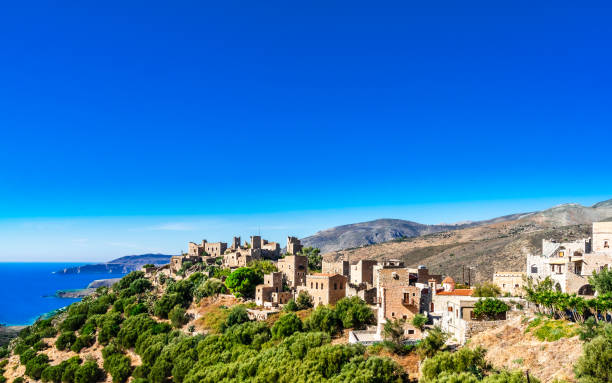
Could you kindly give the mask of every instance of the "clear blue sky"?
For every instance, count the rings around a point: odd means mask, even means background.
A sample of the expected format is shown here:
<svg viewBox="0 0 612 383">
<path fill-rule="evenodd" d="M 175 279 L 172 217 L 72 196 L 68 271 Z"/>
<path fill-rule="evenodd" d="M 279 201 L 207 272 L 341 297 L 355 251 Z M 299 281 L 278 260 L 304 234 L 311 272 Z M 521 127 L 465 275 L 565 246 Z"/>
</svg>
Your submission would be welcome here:
<svg viewBox="0 0 612 383">
<path fill-rule="evenodd" d="M 256 230 L 276 241 L 289 234 L 304 236 L 332 225 L 382 217 L 395 217 L 432 223 L 485 218 L 508 213 L 544 208 L 563 202 L 591 203 L 612 197 L 612 50 L 612 6 L 607 2 L 466 1 L 410 2 L 315 1 L 298 3 L 285 1 L 159 2 L 153 1 L 36 2 L 6 4 L 0 17 L 0 260 L 96 260 L 145 251 L 179 252 L 190 239 L 228 240 L 234 231 L 246 236 Z"/>
</svg>

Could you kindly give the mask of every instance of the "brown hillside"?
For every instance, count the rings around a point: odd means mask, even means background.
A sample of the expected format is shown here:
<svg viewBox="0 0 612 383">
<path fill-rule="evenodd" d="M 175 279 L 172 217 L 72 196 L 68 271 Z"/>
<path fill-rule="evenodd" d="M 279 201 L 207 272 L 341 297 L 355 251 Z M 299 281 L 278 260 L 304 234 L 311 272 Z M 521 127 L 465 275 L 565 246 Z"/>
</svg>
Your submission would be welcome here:
<svg viewBox="0 0 612 383">
<path fill-rule="evenodd" d="M 536 254 L 541 251 L 541 239 L 572 240 L 590 236 L 590 225 L 577 225 L 558 227 L 532 222 L 529 218 L 507 222 L 495 223 L 487 225 L 427 235 L 403 240 L 399 240 L 363 247 L 326 253 L 324 259 L 348 259 L 351 263 L 363 259 L 372 259 L 379 260 L 395 258 L 401 259 L 410 267 L 426 264 L 432 272 L 451 276 L 458 281 L 462 281 L 463 275 L 462 270 L 463 266 L 476 268 L 471 277 L 477 282 L 491 279 L 494 272 L 499 270 L 510 271 L 524 271 L 526 255 L 530 253 Z"/>
</svg>

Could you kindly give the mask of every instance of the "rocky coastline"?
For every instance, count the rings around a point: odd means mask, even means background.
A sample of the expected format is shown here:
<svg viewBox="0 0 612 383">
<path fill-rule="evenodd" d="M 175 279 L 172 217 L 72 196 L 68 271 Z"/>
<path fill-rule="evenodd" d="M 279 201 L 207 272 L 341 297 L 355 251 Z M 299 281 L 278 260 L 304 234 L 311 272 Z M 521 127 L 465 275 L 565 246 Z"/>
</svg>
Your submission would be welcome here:
<svg viewBox="0 0 612 383">
<path fill-rule="evenodd" d="M 89 284 L 86 288 L 82 289 L 66 290 L 60 290 L 56 292 L 54 296 L 58 298 L 72 298 L 81 299 L 90 295 L 94 293 L 98 287 L 110 287 L 116 283 L 121 279 L 119 278 L 112 278 L 110 279 L 105 279 L 95 280 Z"/>
</svg>

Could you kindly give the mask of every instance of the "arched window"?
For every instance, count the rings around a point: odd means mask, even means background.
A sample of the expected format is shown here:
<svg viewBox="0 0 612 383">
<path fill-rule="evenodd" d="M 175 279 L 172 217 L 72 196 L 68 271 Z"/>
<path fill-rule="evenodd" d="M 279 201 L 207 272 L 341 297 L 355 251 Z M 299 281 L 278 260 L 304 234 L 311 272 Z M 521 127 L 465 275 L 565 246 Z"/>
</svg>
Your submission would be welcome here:
<svg viewBox="0 0 612 383">
<path fill-rule="evenodd" d="M 538 273 L 538 270 L 537 265 L 533 264 L 535 265 L 531 265 L 531 273 L 536 274 Z"/>
</svg>

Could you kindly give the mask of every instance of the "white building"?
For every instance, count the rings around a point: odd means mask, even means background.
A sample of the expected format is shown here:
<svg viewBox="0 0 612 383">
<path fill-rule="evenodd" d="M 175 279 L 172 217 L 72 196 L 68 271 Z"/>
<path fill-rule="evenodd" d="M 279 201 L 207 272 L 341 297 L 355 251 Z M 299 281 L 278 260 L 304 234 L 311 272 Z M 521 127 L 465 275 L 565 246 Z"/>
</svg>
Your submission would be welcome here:
<svg viewBox="0 0 612 383">
<path fill-rule="evenodd" d="M 612 222 L 593 222 L 592 237 L 571 242 L 559 242 L 544 240 L 542 246 L 543 250 L 541 255 L 527 255 L 527 276 L 539 281 L 549 277 L 553 280 L 555 288 L 559 291 L 584 295 L 593 295 L 594 291 L 587 278 L 592 275 L 594 271 L 599 271 L 612 265 Z"/>
</svg>

